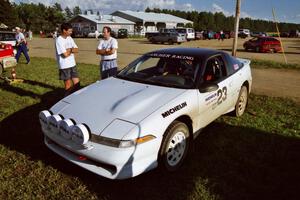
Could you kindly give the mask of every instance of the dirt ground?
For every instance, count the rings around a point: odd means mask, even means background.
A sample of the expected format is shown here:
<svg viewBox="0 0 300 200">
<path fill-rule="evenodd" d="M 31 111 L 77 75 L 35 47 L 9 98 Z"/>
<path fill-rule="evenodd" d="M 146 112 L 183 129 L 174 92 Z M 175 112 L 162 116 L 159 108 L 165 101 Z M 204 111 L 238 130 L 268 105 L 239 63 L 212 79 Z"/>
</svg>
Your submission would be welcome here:
<svg viewBox="0 0 300 200">
<path fill-rule="evenodd" d="M 252 91 L 257 94 L 264 94 L 269 96 L 286 97 L 291 98 L 300 104 L 300 71 L 293 70 L 273 69 L 252 69 L 253 77 L 253 84 Z M 119 39 L 118 60 L 118 66 L 121 68 L 125 66 L 138 57 L 143 54 L 150 51 L 163 48 L 178 47 L 198 47 L 219 49 L 230 52 L 232 47 L 233 40 L 230 39 L 222 41 L 214 40 L 200 40 L 187 42 L 180 45 L 152 44 L 145 39 Z M 76 61 L 80 63 L 98 64 L 100 59 L 95 53 L 95 49 L 97 48 L 99 41 L 95 39 L 75 39 L 80 51 L 76 57 Z M 30 53 L 29 51 L 31 57 L 46 57 L 55 58 L 54 41 L 52 38 L 35 38 L 31 41 L 29 41 Z M 244 51 L 242 45 L 247 39 L 240 39 L 238 42 L 238 49 L 237 56 L 243 58 L 267 60 L 279 62 L 284 62 L 284 56 L 280 53 L 262 53 L 248 52 Z M 282 40 L 288 63 L 300 63 L 300 39 L 295 39 L 285 38 Z"/>
</svg>

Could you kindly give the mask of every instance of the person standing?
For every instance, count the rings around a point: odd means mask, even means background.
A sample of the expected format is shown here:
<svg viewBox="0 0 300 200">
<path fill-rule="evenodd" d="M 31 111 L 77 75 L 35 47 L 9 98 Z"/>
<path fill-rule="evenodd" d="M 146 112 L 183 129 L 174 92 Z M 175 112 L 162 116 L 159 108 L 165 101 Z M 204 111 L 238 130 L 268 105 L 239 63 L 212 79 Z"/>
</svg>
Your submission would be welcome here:
<svg viewBox="0 0 300 200">
<path fill-rule="evenodd" d="M 103 27 L 103 38 L 100 42 L 96 51 L 96 54 L 101 56 L 100 68 L 101 78 L 102 80 L 109 77 L 113 76 L 117 74 L 117 53 L 118 43 L 116 39 L 112 37 L 111 36 L 111 28 L 107 26 Z"/>
<path fill-rule="evenodd" d="M 80 85 L 80 82 L 77 70 L 74 53 L 78 53 L 78 47 L 71 36 L 73 30 L 71 24 L 67 23 L 63 23 L 61 26 L 61 35 L 56 39 L 55 43 L 56 51 L 56 55 L 59 71 L 59 79 L 64 81 L 65 91 L 65 96 L 67 96 L 73 92 L 79 89 Z"/>
<path fill-rule="evenodd" d="M 25 64 L 29 64 L 30 60 L 27 49 L 27 43 L 23 33 L 22 33 L 20 28 L 18 27 L 15 28 L 16 32 L 16 40 L 17 52 L 15 57 L 18 63 L 19 59 L 20 56 L 22 52 L 23 53 L 27 61 L 28 62 Z"/>
<path fill-rule="evenodd" d="M 31 30 L 28 31 L 29 39 L 30 40 L 32 40 L 33 36 L 33 34 Z"/>
</svg>

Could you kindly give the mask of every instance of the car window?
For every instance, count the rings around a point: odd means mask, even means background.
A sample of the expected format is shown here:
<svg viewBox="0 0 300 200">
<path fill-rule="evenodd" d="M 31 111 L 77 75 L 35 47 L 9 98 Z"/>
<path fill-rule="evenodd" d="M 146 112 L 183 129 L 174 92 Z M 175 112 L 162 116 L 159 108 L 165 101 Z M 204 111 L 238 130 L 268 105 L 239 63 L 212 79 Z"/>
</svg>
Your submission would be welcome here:
<svg viewBox="0 0 300 200">
<path fill-rule="evenodd" d="M 226 78 L 226 70 L 225 63 L 222 57 L 220 56 L 215 56 L 217 57 L 210 58 L 207 62 L 203 78 L 204 82 L 214 82 L 216 83 L 223 79 L 225 76 Z"/>
<path fill-rule="evenodd" d="M 122 78 L 133 81 L 141 82 L 149 84 L 159 85 L 169 87 L 188 88 L 192 88 L 195 86 L 196 78 L 196 70 L 200 64 L 191 57 L 179 55 L 164 54 L 160 54 L 154 55 L 150 54 L 150 56 L 144 56 L 138 59 L 132 63 L 127 67 L 120 72 L 117 77 Z"/>
</svg>

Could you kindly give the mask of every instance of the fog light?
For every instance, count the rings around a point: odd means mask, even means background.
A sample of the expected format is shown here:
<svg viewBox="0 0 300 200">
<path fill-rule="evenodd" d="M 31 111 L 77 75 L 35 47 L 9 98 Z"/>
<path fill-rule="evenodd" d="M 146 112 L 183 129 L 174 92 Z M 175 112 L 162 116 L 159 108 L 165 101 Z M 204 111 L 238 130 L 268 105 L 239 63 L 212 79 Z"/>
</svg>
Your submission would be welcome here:
<svg viewBox="0 0 300 200">
<path fill-rule="evenodd" d="M 82 124 L 78 124 L 78 125 L 73 126 L 72 131 L 72 139 L 75 143 L 80 145 L 85 144 L 88 142 L 89 138 L 89 132 L 86 126 Z"/>
<path fill-rule="evenodd" d="M 60 133 L 65 139 L 71 139 L 72 135 L 72 128 L 74 125 L 73 121 L 69 119 L 64 119 L 66 120 L 62 120 L 59 125 Z"/>
<path fill-rule="evenodd" d="M 42 127 L 42 129 L 47 129 L 49 124 L 48 123 L 49 118 L 51 115 L 51 113 L 49 111 L 45 110 L 43 112 L 42 110 L 39 114 L 39 120 Z"/>
<path fill-rule="evenodd" d="M 59 123 L 62 119 L 63 118 L 59 115 L 52 115 L 51 117 L 50 115 L 49 122 L 49 128 L 52 133 L 57 134 L 59 133 Z"/>
</svg>

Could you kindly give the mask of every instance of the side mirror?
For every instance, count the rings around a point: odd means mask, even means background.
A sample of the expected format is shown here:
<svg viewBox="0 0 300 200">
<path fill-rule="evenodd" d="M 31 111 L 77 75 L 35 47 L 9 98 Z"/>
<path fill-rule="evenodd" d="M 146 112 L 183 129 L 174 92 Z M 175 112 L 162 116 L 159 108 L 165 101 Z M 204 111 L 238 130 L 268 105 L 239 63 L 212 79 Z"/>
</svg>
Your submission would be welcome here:
<svg viewBox="0 0 300 200">
<path fill-rule="evenodd" d="M 219 86 L 217 84 L 213 83 L 204 83 L 199 86 L 199 90 L 201 93 L 205 93 L 215 91 L 219 89 Z"/>
</svg>

